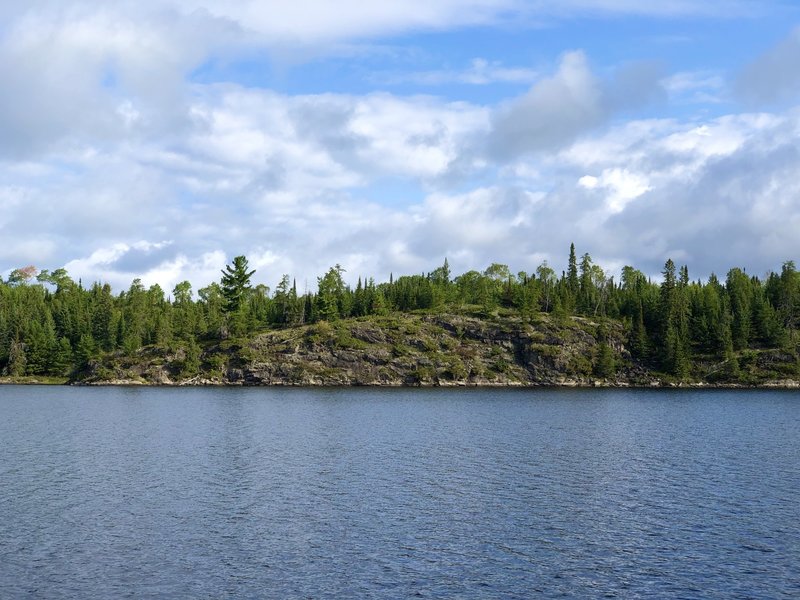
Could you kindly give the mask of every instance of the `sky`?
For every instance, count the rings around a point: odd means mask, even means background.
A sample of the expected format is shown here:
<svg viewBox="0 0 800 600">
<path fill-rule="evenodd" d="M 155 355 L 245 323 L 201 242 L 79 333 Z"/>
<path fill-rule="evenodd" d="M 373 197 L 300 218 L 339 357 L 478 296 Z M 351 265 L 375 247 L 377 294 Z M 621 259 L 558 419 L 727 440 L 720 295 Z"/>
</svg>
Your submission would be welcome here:
<svg viewBox="0 0 800 600">
<path fill-rule="evenodd" d="M 116 0 L 32 0 L 0 3 L 0 277 L 28 264 L 43 269 L 65 268 L 75 280 L 107 282 L 122 292 L 135 277 L 168 291 L 187 278 L 196 290 L 220 278 L 220 268 L 242 254 L 257 271 L 252 281 L 274 287 L 285 273 L 297 279 L 298 289 L 316 290 L 316 278 L 338 263 L 348 279 L 431 272 L 447 258 L 454 274 L 499 263 L 530 274 L 545 260 L 559 272 L 565 268 L 570 242 L 614 276 L 628 263 L 657 278 L 667 258 L 688 266 L 694 280 L 738 266 L 759 277 L 800 256 L 800 4 L 789 0 L 559 0 L 385 0 L 369 3 L 353 0 Z"/>
</svg>

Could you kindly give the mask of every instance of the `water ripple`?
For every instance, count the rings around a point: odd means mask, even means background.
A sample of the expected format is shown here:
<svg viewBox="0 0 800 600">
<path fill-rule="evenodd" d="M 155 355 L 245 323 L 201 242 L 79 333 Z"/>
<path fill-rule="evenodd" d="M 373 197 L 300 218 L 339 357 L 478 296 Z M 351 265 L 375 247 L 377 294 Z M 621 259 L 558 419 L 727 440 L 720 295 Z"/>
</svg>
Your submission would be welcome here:
<svg viewBox="0 0 800 600">
<path fill-rule="evenodd" d="M 14 598 L 219 598 L 396 598 L 665 597 L 688 598 L 795 598 L 800 596 L 800 504 L 795 496 L 800 485 L 800 394 L 776 392 L 381 390 L 205 390 L 20 388 L 0 387 L 2 457 L 0 471 L 0 596 Z"/>
</svg>

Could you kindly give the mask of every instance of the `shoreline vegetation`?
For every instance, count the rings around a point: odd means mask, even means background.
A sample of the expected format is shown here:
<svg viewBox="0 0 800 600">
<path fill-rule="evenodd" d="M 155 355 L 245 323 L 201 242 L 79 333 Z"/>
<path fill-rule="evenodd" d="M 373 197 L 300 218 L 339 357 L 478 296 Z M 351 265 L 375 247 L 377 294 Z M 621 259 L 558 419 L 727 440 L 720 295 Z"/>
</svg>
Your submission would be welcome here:
<svg viewBox="0 0 800 600">
<path fill-rule="evenodd" d="M 447 260 L 431 273 L 397 277 L 381 284 L 360 277 L 355 288 L 346 284 L 338 264 L 318 279 L 318 290 L 300 295 L 289 275 L 284 275 L 273 292 L 266 285 L 250 285 L 253 274 L 244 255 L 235 257 L 216 282 L 194 293 L 190 282 L 180 282 L 168 297 L 157 284 L 147 288 L 136 278 L 129 289 L 115 295 L 107 284 L 74 282 L 63 269 L 40 272 L 32 266 L 14 270 L 0 285 L 0 384 L 363 386 L 651 387 L 800 388 L 800 358 L 797 328 L 800 315 L 800 276 L 790 260 L 761 280 L 736 267 L 729 270 L 724 281 L 712 274 L 706 282 L 689 280 L 688 268 L 666 261 L 661 282 L 655 283 L 634 267 L 623 267 L 619 283 L 585 254 L 579 258 L 571 245 L 567 269 L 559 275 L 545 262 L 532 273 L 512 273 L 506 265 L 493 264 L 485 270 L 452 277 Z"/>
</svg>

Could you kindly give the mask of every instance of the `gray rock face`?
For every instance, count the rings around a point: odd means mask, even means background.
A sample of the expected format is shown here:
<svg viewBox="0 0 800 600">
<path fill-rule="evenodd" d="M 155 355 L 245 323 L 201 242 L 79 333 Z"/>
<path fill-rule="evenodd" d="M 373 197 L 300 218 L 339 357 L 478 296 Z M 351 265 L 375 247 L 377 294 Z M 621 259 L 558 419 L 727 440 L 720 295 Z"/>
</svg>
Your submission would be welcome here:
<svg viewBox="0 0 800 600">
<path fill-rule="evenodd" d="M 244 340 L 220 340 L 203 347 L 199 372 L 185 372 L 183 349 L 146 348 L 134 356 L 110 355 L 94 363 L 80 376 L 80 382 L 100 384 L 131 383 L 163 385 L 384 386 L 654 386 L 675 384 L 634 360 L 626 347 L 626 333 L 621 322 L 605 322 L 602 344 L 599 340 L 600 323 L 586 318 L 559 319 L 543 314 L 527 318 L 516 315 L 487 317 L 465 314 L 396 315 L 345 320 L 264 332 Z M 766 353 L 752 359 L 757 368 L 794 368 L 793 357 Z M 699 375 L 693 383 L 699 385 L 721 371 L 719 361 L 697 366 L 709 376 Z M 758 383 L 783 387 L 796 384 L 789 375 Z M 599 368 L 601 344 L 612 361 Z M 735 385 L 717 378 L 714 385 Z"/>
</svg>

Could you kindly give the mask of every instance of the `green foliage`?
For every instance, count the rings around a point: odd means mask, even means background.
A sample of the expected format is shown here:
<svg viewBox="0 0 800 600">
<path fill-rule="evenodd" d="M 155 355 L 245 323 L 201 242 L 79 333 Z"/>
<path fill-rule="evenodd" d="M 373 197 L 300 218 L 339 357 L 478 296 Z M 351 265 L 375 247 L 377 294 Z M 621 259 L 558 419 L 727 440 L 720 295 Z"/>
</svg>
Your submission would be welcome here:
<svg viewBox="0 0 800 600">
<path fill-rule="evenodd" d="M 554 358 L 560 355 L 561 352 L 558 346 L 548 344 L 538 343 L 532 343 L 529 348 L 529 352 L 535 355 L 538 355 L 550 358 Z"/>
<path fill-rule="evenodd" d="M 573 300 L 577 296 L 579 289 L 579 283 L 576 253 L 574 243 L 571 243 L 569 253 L 568 263 L 567 286 L 569 294 L 568 294 Z"/>
<path fill-rule="evenodd" d="M 370 345 L 362 340 L 355 338 L 349 330 L 344 328 L 340 328 L 336 332 L 333 344 L 338 348 L 345 349 L 355 349 L 362 350 L 368 348 Z"/>
<path fill-rule="evenodd" d="M 209 374 L 213 376 L 220 377 L 223 375 L 228 362 L 228 360 L 225 354 L 218 353 L 209 355 L 206 360 L 208 367 Z"/>
<path fill-rule="evenodd" d="M 491 370 L 496 373 L 502 374 L 506 374 L 510 372 L 510 365 L 507 360 L 503 358 L 499 358 L 492 362 L 490 366 Z"/>
<path fill-rule="evenodd" d="M 195 340 L 190 340 L 184 351 L 184 358 L 180 367 L 180 375 L 185 378 L 193 377 L 199 373 L 201 365 L 201 349 Z"/>
<path fill-rule="evenodd" d="M 249 266 L 246 257 L 241 255 L 234 258 L 232 264 L 227 265 L 222 272 L 221 286 L 222 290 L 222 294 L 226 301 L 225 308 L 226 312 L 235 312 L 239 310 L 243 304 L 246 292 L 250 289 L 250 282 L 255 270 L 248 270 Z"/>
<path fill-rule="evenodd" d="M 55 375 L 68 376 L 73 368 L 75 358 L 71 345 L 67 337 L 61 337 L 55 350 L 51 364 L 51 372 Z"/>
<path fill-rule="evenodd" d="M 95 341 L 90 334 L 86 333 L 86 334 L 81 335 L 76 350 L 76 360 L 79 367 L 85 367 L 92 360 L 98 356 L 98 351 Z"/>
<path fill-rule="evenodd" d="M 36 274 L 37 270 L 35 266 L 31 265 L 22 268 L 14 269 L 9 275 L 7 283 L 13 286 L 24 285 L 31 281 Z"/>
<path fill-rule="evenodd" d="M 192 302 L 192 287 L 190 281 L 182 281 L 173 288 L 173 295 L 175 304 L 179 306 L 186 306 Z"/>
<path fill-rule="evenodd" d="M 391 347 L 391 352 L 394 357 L 401 357 L 411 355 L 413 351 L 410 346 L 402 343 L 394 343 Z"/>
<path fill-rule="evenodd" d="M 647 333 L 644 322 L 644 313 L 641 301 L 639 301 L 636 307 L 636 311 L 633 319 L 629 337 L 629 345 L 631 354 L 638 359 L 644 359 L 648 353 L 648 346 Z"/>
<path fill-rule="evenodd" d="M 463 362 L 457 357 L 450 357 L 447 361 L 443 372 L 444 376 L 454 381 L 463 381 L 468 377 L 469 373 Z"/>
<path fill-rule="evenodd" d="M 11 343 L 8 355 L 8 363 L 6 369 L 7 374 L 13 377 L 18 377 L 24 375 L 26 371 L 27 361 L 27 357 L 25 351 L 25 345 L 18 341 L 15 341 Z"/>
<path fill-rule="evenodd" d="M 216 368 L 213 356 L 203 364 L 199 348 L 221 339 L 241 340 L 265 330 L 315 324 L 307 333 L 307 342 L 367 352 L 375 340 L 354 335 L 346 318 L 356 317 L 377 323 L 384 348 L 398 357 L 415 357 L 423 353 L 437 364 L 443 378 L 461 379 L 484 360 L 493 365 L 485 376 L 500 369 L 507 356 L 458 341 L 464 326 L 456 322 L 446 334 L 425 321 L 404 319 L 402 313 L 424 312 L 427 316 L 452 313 L 482 318 L 506 335 L 513 334 L 509 319 L 564 331 L 577 328 L 600 339 L 594 354 L 571 357 L 568 370 L 611 378 L 622 365 L 614 348 L 621 343 L 637 363 L 664 371 L 681 381 L 714 370 L 719 381 L 752 381 L 768 372 L 787 377 L 797 376 L 797 360 L 759 364 L 746 358 L 754 351 L 759 358 L 766 349 L 797 357 L 800 314 L 800 277 L 792 260 L 762 280 L 732 267 L 722 282 L 713 275 L 705 283 L 690 281 L 687 267 L 666 261 L 661 282 L 653 283 L 639 270 L 625 265 L 618 285 L 587 253 L 579 254 L 571 244 L 567 267 L 560 275 L 544 261 L 534 272 L 517 271 L 495 262 L 482 271 L 470 270 L 454 278 L 447 260 L 428 274 L 404 275 L 379 284 L 369 277 L 360 277 L 354 290 L 344 281 L 345 270 L 338 264 L 317 280 L 318 289 L 299 293 L 290 275 L 281 276 L 272 294 L 266 284 L 250 285 L 253 274 L 244 256 L 237 256 L 222 272 L 222 280 L 194 292 L 190 281 L 178 282 L 168 299 L 157 284 L 147 289 L 138 278 L 116 295 L 109 285 L 98 282 L 84 288 L 61 269 L 39 271 L 31 266 L 13 270 L 7 282 L 0 282 L 0 371 L 18 377 L 64 377 L 90 365 L 97 370 L 97 358 L 138 360 L 154 348 L 184 356 L 175 363 L 185 376 Z M 530 353 L 551 361 L 564 356 L 564 348 L 543 337 L 531 344 Z M 625 333 L 624 339 L 615 333 L 614 344 L 592 324 L 599 320 Z M 443 362 L 442 355 L 453 352 L 459 363 Z"/>
<path fill-rule="evenodd" d="M 579 376 L 587 376 L 591 374 L 593 370 L 593 366 L 591 358 L 581 354 L 571 354 L 567 362 L 567 372 Z"/>
<path fill-rule="evenodd" d="M 318 278 L 318 292 L 316 300 L 316 313 L 321 320 L 332 321 L 349 316 L 352 305 L 352 301 L 349 295 L 349 291 L 343 280 L 344 269 L 338 263 L 335 267 L 331 267 L 325 276 Z"/>
<path fill-rule="evenodd" d="M 604 378 L 611 378 L 616 374 L 617 366 L 613 350 L 609 343 L 608 328 L 606 322 L 601 322 L 597 329 L 596 335 L 598 342 L 594 366 L 594 374 L 599 377 Z"/>
<path fill-rule="evenodd" d="M 429 383 L 433 381 L 436 376 L 436 372 L 431 366 L 425 365 L 418 365 L 415 369 L 413 373 L 413 377 L 416 383 Z"/>
<path fill-rule="evenodd" d="M 601 342 L 598 347 L 597 355 L 594 367 L 594 374 L 602 378 L 609 378 L 614 376 L 616 372 L 616 364 L 613 352 L 609 344 L 605 342 Z"/>
</svg>

